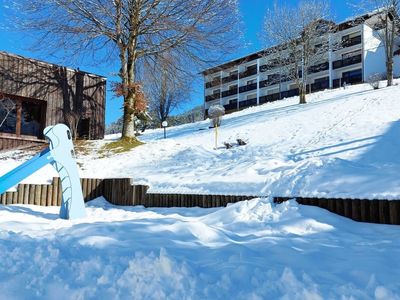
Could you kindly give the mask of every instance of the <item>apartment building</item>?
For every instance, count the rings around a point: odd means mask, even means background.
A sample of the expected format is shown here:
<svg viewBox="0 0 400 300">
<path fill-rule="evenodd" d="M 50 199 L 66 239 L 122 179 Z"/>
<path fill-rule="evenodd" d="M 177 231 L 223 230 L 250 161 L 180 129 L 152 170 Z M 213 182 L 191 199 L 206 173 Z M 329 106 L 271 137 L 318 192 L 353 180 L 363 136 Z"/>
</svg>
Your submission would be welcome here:
<svg viewBox="0 0 400 300">
<path fill-rule="evenodd" d="M 277 62 L 276 55 L 279 45 L 273 48 L 266 49 L 203 71 L 204 81 L 204 107 L 206 116 L 209 106 L 216 104 L 223 105 L 227 113 L 253 106 L 282 99 L 293 96 L 298 95 L 299 91 L 294 81 L 280 74 L 282 68 Z M 314 92 L 332 88 L 336 88 L 346 85 L 361 83 L 365 81 L 372 75 L 378 73 L 385 73 L 386 69 L 385 61 L 385 51 L 382 41 L 376 31 L 380 13 L 371 13 L 337 24 L 333 33 L 330 33 L 332 40 L 339 41 L 340 47 L 331 47 L 326 54 L 326 59 L 310 67 L 308 73 L 307 92 Z M 400 76 L 400 57 L 396 55 L 394 67 L 395 76 Z M 399 46 L 395 47 L 395 54 L 399 53 Z"/>
</svg>

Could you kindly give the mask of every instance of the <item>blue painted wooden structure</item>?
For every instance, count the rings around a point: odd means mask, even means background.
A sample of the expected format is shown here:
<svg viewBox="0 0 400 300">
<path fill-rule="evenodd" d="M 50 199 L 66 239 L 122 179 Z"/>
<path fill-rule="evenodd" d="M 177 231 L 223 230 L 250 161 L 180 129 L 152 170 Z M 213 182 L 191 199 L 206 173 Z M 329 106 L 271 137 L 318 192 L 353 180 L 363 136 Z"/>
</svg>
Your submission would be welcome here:
<svg viewBox="0 0 400 300">
<path fill-rule="evenodd" d="M 49 147 L 44 150 L 29 160 L 1 177 L 0 178 L 0 194 L 4 193 L 10 188 L 16 185 L 24 179 L 46 165 L 51 164 L 58 172 L 60 176 L 62 188 L 62 202 L 60 210 L 60 217 L 64 219 L 74 219 L 84 217 L 86 214 L 79 175 L 74 155 L 73 145 L 69 128 L 63 124 L 58 124 L 44 128 L 44 135 L 50 143 Z"/>
</svg>

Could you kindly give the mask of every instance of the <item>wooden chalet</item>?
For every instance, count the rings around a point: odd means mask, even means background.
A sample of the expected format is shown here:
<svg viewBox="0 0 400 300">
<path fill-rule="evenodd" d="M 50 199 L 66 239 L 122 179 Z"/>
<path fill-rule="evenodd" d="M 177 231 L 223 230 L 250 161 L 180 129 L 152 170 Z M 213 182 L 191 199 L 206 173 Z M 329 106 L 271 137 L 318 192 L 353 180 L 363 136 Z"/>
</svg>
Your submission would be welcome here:
<svg viewBox="0 0 400 300">
<path fill-rule="evenodd" d="M 77 70 L 24 57 L 0 51 L 0 151 L 32 144 L 44 143 L 42 130 L 47 126 L 59 123 L 64 123 L 72 128 L 76 128 L 77 138 L 88 139 L 100 139 L 104 137 L 105 125 L 105 106 L 106 78 Z"/>
</svg>

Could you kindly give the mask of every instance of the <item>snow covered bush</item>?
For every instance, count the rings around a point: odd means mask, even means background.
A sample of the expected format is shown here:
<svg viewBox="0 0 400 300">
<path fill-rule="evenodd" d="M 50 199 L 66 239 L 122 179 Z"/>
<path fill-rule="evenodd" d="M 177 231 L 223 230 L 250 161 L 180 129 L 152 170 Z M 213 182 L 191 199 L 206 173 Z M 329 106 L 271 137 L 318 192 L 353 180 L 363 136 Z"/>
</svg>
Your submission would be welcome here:
<svg viewBox="0 0 400 300">
<path fill-rule="evenodd" d="M 209 108 L 208 113 L 208 114 L 212 122 L 213 127 L 219 127 L 222 119 L 222 117 L 225 113 L 225 109 L 223 106 L 219 105 L 213 105 Z"/>
<path fill-rule="evenodd" d="M 218 140 L 218 127 L 219 127 L 221 123 L 222 117 L 225 113 L 225 109 L 223 106 L 219 105 L 213 105 L 209 108 L 208 113 L 209 116 L 212 120 L 213 126 L 215 130 L 215 148 L 217 148 Z"/>
<path fill-rule="evenodd" d="M 385 79 L 385 75 L 381 73 L 374 73 L 376 74 L 371 74 L 367 79 L 367 81 L 373 89 L 379 89 L 379 85 L 380 81 Z"/>
</svg>

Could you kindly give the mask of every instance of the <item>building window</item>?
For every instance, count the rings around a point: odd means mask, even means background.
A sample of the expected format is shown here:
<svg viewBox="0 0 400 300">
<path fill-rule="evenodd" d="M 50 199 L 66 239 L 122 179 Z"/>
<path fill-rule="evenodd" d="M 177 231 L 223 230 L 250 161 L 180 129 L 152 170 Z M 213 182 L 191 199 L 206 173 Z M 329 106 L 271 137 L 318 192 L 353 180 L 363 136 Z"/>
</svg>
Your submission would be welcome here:
<svg viewBox="0 0 400 300">
<path fill-rule="evenodd" d="M 251 95 L 247 95 L 246 99 L 248 100 L 252 99 L 257 98 L 257 94 L 249 94 Z"/>
<path fill-rule="evenodd" d="M 7 98 L 4 98 L 0 99 L 0 132 L 7 133 L 16 133 L 17 115 L 16 103 L 14 100 Z"/>
<path fill-rule="evenodd" d="M 354 84 L 362 82 L 362 71 L 361 69 L 357 69 L 357 70 L 350 71 L 348 72 L 344 72 L 342 75 L 342 84 L 346 83 L 347 84 Z"/>
<path fill-rule="evenodd" d="M 234 99 L 230 99 L 229 102 L 230 105 L 237 104 L 237 99 L 236 98 Z"/>
<path fill-rule="evenodd" d="M 229 86 L 229 90 L 236 90 L 238 87 L 238 85 L 237 84 Z"/>
<path fill-rule="evenodd" d="M 250 85 L 256 83 L 256 80 L 254 79 L 250 80 L 248 80 L 247 83 L 247 85 Z"/>
<path fill-rule="evenodd" d="M 236 69 L 235 71 L 231 71 L 229 74 L 229 76 L 231 76 L 238 75 L 238 71 Z"/>
<path fill-rule="evenodd" d="M 361 50 L 357 50 L 357 51 L 350 52 L 342 54 L 342 59 L 347 59 L 345 58 L 353 57 L 359 55 L 361 55 Z"/>
<path fill-rule="evenodd" d="M 44 128 L 44 124 L 46 107 L 46 103 L 43 101 L 34 101 L 18 97 L 11 97 L 14 99 L 6 98 L 0 99 L 0 133 L 7 133 L 14 134 L 17 136 L 25 135 L 42 138 L 42 131 Z"/>
<path fill-rule="evenodd" d="M 21 130 L 21 135 L 28 135 L 33 136 L 40 137 L 42 129 L 41 126 L 42 107 L 39 103 L 29 102 L 22 102 L 22 107 Z"/>
<path fill-rule="evenodd" d="M 220 89 L 215 89 L 217 90 L 213 90 L 213 94 L 219 94 L 220 93 Z"/>
</svg>

